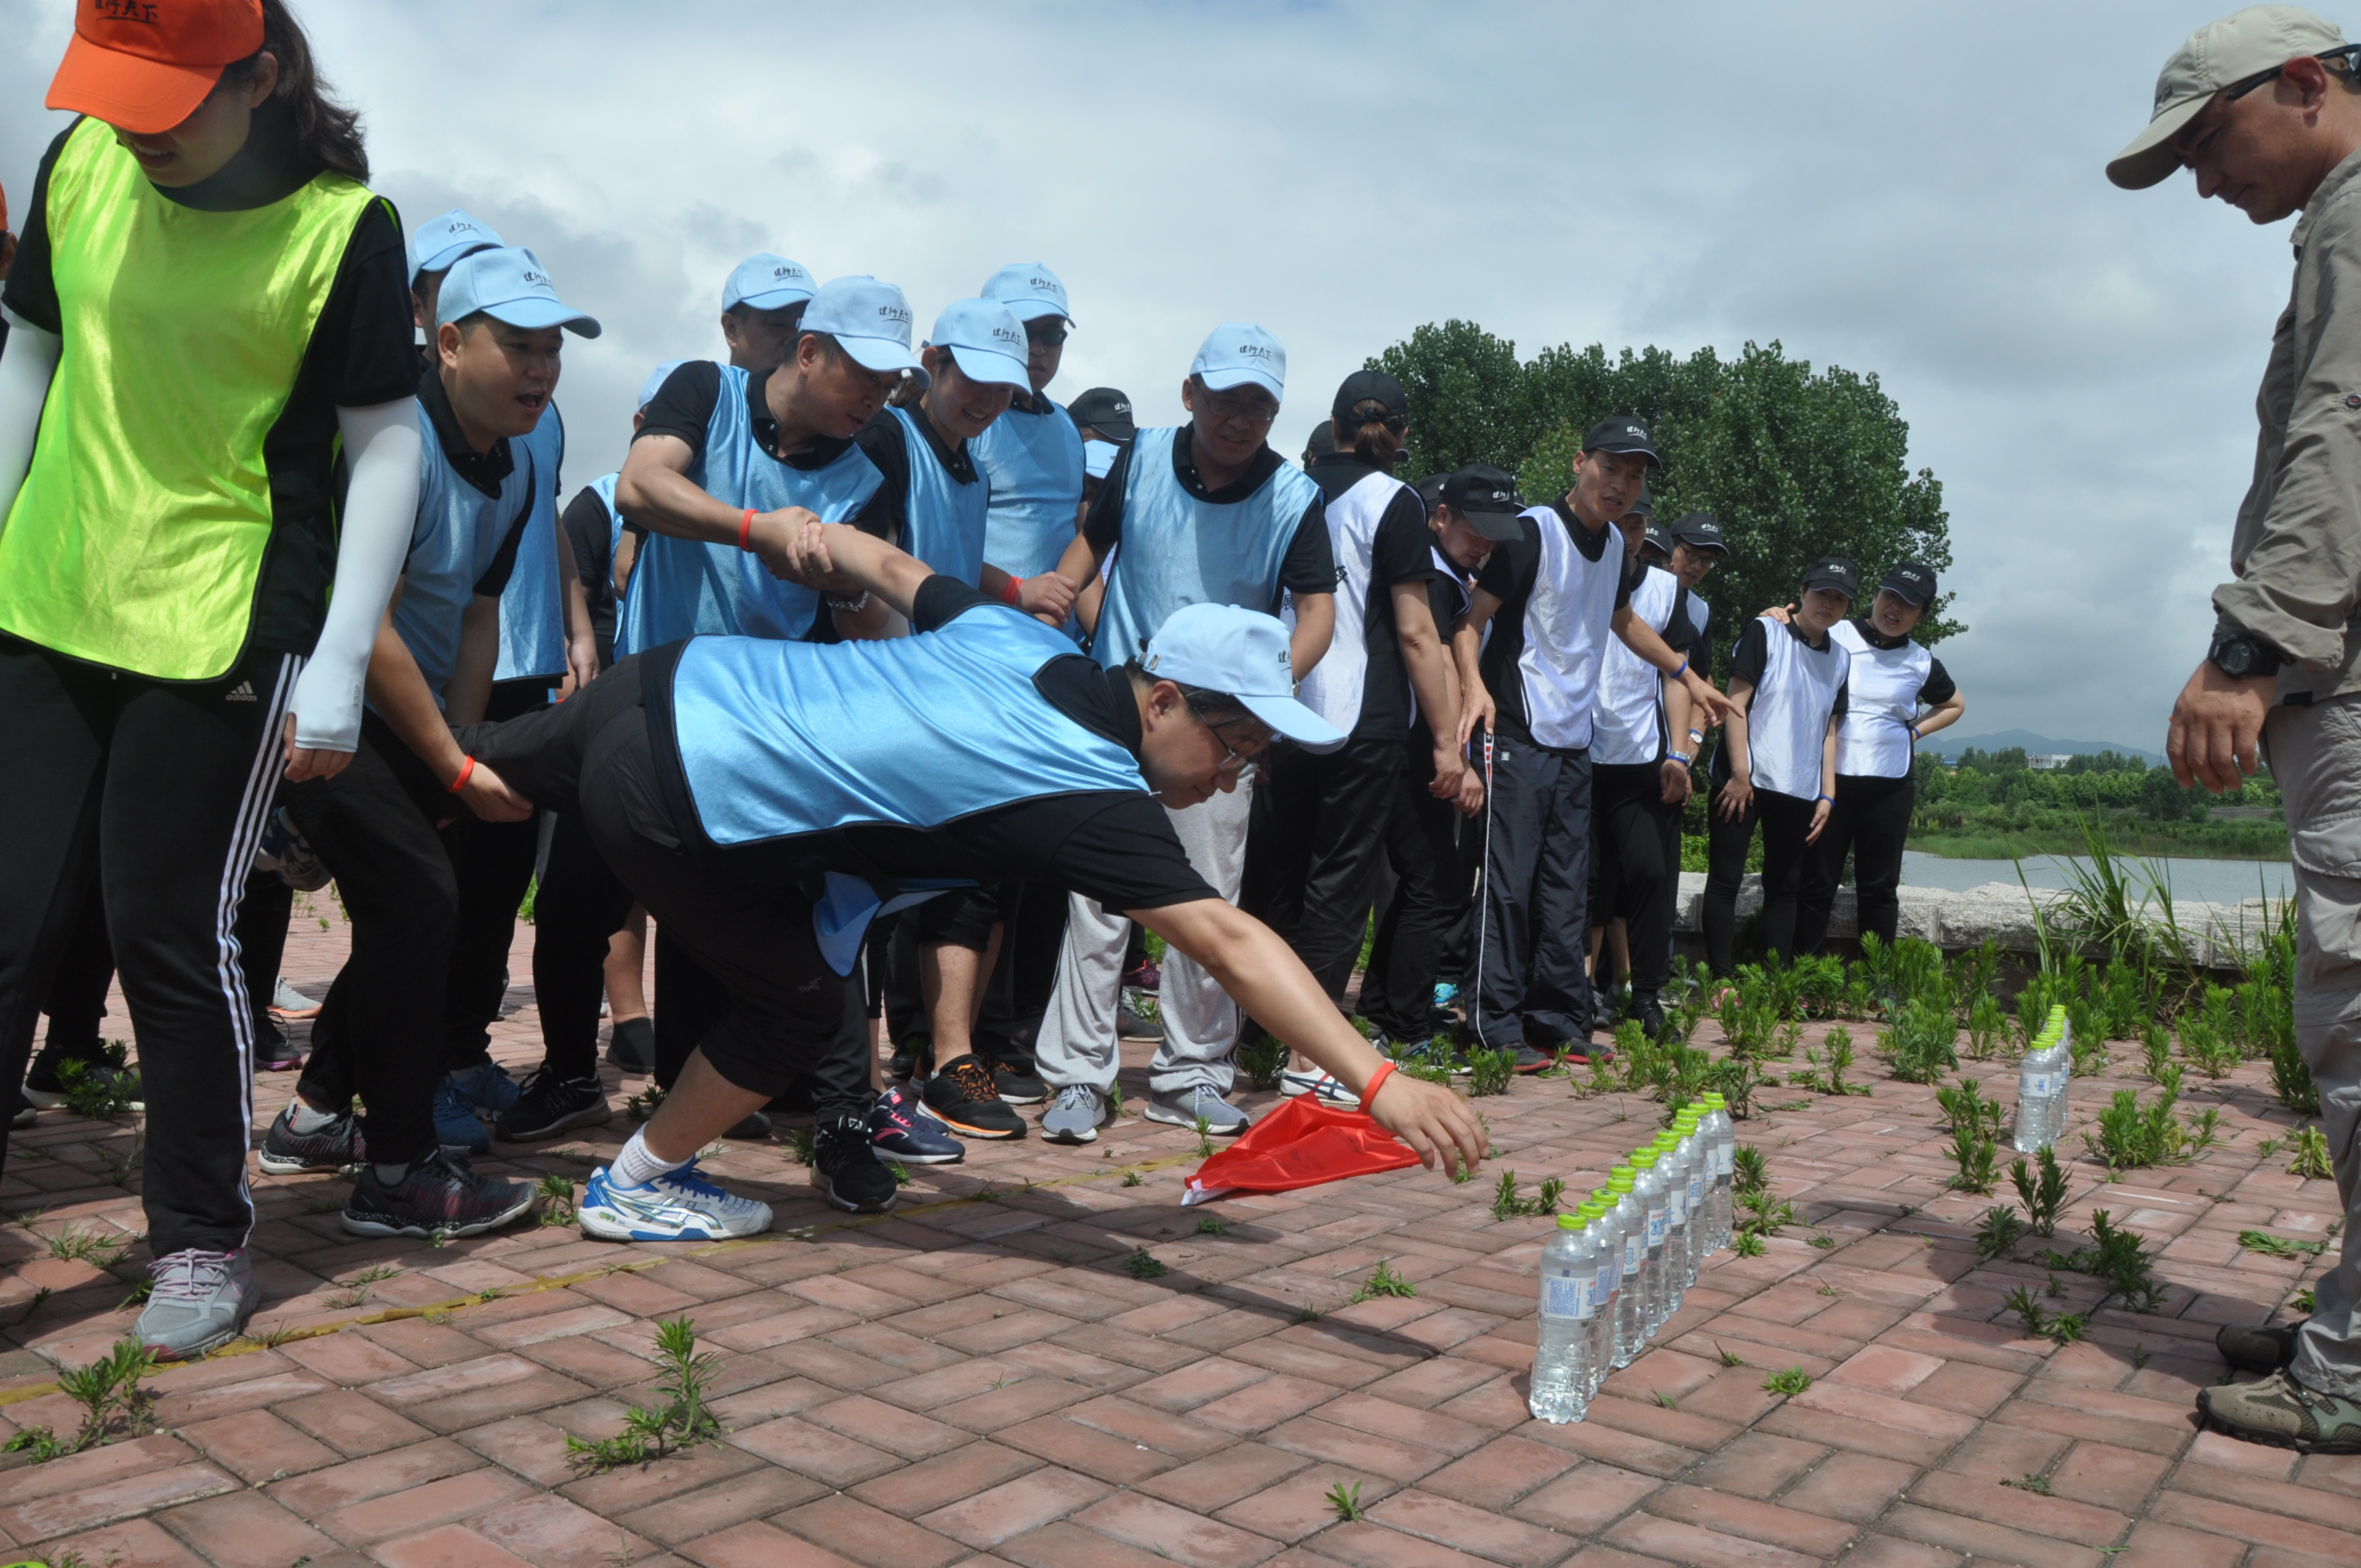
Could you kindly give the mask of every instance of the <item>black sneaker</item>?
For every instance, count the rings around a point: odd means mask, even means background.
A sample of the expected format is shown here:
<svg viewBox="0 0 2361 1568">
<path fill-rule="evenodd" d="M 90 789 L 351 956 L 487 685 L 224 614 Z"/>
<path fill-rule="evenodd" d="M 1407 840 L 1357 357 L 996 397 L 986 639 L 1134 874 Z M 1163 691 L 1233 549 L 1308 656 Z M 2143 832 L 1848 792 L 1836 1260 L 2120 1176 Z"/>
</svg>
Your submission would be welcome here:
<svg viewBox="0 0 2361 1568">
<path fill-rule="evenodd" d="M 962 1057 L 927 1080 L 921 1097 L 923 1104 L 958 1136 L 986 1139 L 1015 1139 L 1024 1136 L 1027 1123 L 1003 1102 L 993 1070 L 973 1054 Z"/>
<path fill-rule="evenodd" d="M 254 1067 L 256 1071 L 282 1071 L 299 1069 L 304 1061 L 304 1052 L 292 1043 L 275 1017 L 266 1009 L 257 1014 L 255 1021 Z"/>
<path fill-rule="evenodd" d="M 531 1210 L 534 1193 L 532 1186 L 498 1180 L 468 1171 L 439 1148 L 424 1159 L 412 1163 L 400 1180 L 390 1184 L 380 1181 L 373 1166 L 364 1165 L 342 1216 L 344 1227 L 352 1234 L 372 1236 L 472 1236 L 510 1223 Z"/>
<path fill-rule="evenodd" d="M 1551 1066 L 1555 1058 L 1552 1054 L 1539 1050 L 1528 1044 L 1520 1043 L 1513 1049 L 1514 1061 L 1512 1069 L 1519 1074 L 1528 1074 L 1539 1071 Z M 1568 1059 L 1577 1061 L 1586 1060 L 1585 1047 L 1569 1043 L 1568 1048 L 1571 1053 Z"/>
<path fill-rule="evenodd" d="M 933 1073 L 933 1053 L 930 1036 L 915 1035 L 906 1037 L 895 1047 L 889 1062 L 888 1076 L 895 1080 L 922 1081 Z"/>
<path fill-rule="evenodd" d="M 1013 1104 L 1037 1104 L 1044 1102 L 1049 1097 L 1048 1086 L 1035 1075 L 1033 1061 L 1021 1055 L 983 1058 L 991 1068 L 999 1097 L 1004 1102 Z"/>
<path fill-rule="evenodd" d="M 612 1026 L 607 1055 L 609 1062 L 627 1072 L 644 1073 L 653 1070 L 654 1052 L 652 1020 L 643 1016 L 616 1021 Z"/>
<path fill-rule="evenodd" d="M 1127 989 L 1120 994 L 1117 1014 L 1117 1036 L 1120 1040 L 1142 1043 L 1161 1042 L 1165 1037 L 1165 1027 L 1159 1017 L 1149 1017 L 1138 1005 L 1131 990 Z"/>
<path fill-rule="evenodd" d="M 883 1212 L 894 1205 L 899 1187 L 894 1177 L 873 1151 L 873 1139 L 866 1117 L 851 1116 L 821 1121 L 815 1128 L 810 1182 L 831 1206 L 851 1212 Z"/>
<path fill-rule="evenodd" d="M 295 1102 L 289 1103 L 272 1122 L 258 1157 L 259 1168 L 270 1174 L 285 1175 L 318 1171 L 346 1172 L 356 1168 L 365 1160 L 365 1144 L 356 1117 L 348 1113 L 309 1133 L 296 1132 L 291 1122 Z"/>
<path fill-rule="evenodd" d="M 522 1085 L 519 1098 L 494 1119 L 494 1136 L 504 1142 L 519 1143 L 553 1139 L 578 1128 L 608 1124 L 614 1115 L 598 1077 L 562 1079 L 546 1065 L 534 1070 Z"/>
</svg>

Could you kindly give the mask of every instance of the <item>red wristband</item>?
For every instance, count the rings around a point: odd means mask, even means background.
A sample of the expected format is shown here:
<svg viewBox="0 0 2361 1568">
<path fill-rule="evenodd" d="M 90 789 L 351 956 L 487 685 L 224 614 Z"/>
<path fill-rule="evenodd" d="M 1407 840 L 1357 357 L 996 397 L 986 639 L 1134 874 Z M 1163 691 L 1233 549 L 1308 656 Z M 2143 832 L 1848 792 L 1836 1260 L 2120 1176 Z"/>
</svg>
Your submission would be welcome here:
<svg viewBox="0 0 2361 1568">
<path fill-rule="evenodd" d="M 1388 1077 L 1397 1070 L 1396 1064 L 1389 1060 L 1382 1061 L 1359 1095 L 1361 1107 L 1365 1113 L 1373 1101 L 1378 1089 Z"/>
<path fill-rule="evenodd" d="M 757 512 L 752 509 L 747 509 L 743 514 L 739 539 L 739 547 L 741 551 L 751 551 L 751 532 Z"/>
<path fill-rule="evenodd" d="M 1019 589 L 1025 579 L 1011 575 L 1006 580 L 1003 594 L 1004 603 L 1013 606 L 1019 604 Z"/>
<path fill-rule="evenodd" d="M 448 787 L 449 794 L 457 795 L 463 791 L 477 765 L 476 760 L 470 755 L 463 756 L 463 764 L 453 783 Z"/>
</svg>

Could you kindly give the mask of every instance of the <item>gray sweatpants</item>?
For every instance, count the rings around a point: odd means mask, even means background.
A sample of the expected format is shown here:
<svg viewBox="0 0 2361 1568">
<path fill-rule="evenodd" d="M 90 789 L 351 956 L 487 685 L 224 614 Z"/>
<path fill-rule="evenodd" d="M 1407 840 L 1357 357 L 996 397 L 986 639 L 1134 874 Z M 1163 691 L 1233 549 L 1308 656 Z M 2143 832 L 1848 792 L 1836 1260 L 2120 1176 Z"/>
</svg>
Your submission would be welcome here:
<svg viewBox="0 0 2361 1568">
<path fill-rule="evenodd" d="M 1119 1062 L 1115 1016 L 1129 924 L 1126 915 L 1073 894 L 1059 959 L 1055 985 L 1034 1049 L 1036 1070 L 1050 1088 L 1083 1083 L 1104 1092 L 1114 1084 Z M 1240 1009 L 1201 965 L 1169 948 L 1162 965 L 1159 998 L 1165 1036 L 1150 1064 L 1150 1090 L 1157 1094 L 1177 1093 L 1204 1083 L 1225 1096 L 1235 1081 Z M 1233 791 L 1169 816 L 1192 866 L 1223 897 L 1235 905 L 1240 888 L 1253 784 L 1250 773 Z"/>
<path fill-rule="evenodd" d="M 2321 1093 L 2323 1124 L 2345 1217 L 2340 1258 L 2315 1283 L 2315 1312 L 2299 1333 L 2293 1374 L 2306 1387 L 2350 1399 L 2361 1399 L 2361 696 L 2304 706 L 2273 707 L 2263 734 L 2268 758 L 2283 796 L 2290 840 L 2300 923 L 2294 1016 L 2296 1040 Z"/>
</svg>

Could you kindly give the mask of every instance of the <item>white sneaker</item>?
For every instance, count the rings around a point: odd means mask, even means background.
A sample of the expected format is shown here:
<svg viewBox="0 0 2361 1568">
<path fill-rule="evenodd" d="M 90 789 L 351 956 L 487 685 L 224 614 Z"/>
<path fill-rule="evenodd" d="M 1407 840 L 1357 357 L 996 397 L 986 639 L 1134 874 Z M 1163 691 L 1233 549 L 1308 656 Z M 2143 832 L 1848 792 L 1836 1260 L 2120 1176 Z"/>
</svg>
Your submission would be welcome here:
<svg viewBox="0 0 2361 1568">
<path fill-rule="evenodd" d="M 594 1168 L 577 1214 L 584 1232 L 590 1236 L 619 1241 L 719 1240 L 763 1234 L 772 1226 L 772 1211 L 767 1204 L 733 1195 L 698 1175 L 695 1160 L 634 1189 L 615 1185 L 607 1167 Z"/>
<path fill-rule="evenodd" d="M 1104 1121 L 1106 1102 L 1095 1089 L 1088 1085 L 1075 1084 L 1060 1087 L 1040 1123 L 1044 1141 L 1070 1144 L 1088 1143 L 1096 1140 L 1098 1126 Z"/>
<path fill-rule="evenodd" d="M 1290 1069 L 1281 1072 L 1279 1091 L 1283 1097 L 1292 1099 L 1308 1093 L 1315 1095 L 1319 1102 L 1345 1110 L 1360 1109 L 1359 1098 L 1323 1069 L 1309 1072 L 1299 1072 Z"/>
<path fill-rule="evenodd" d="M 1208 1084 L 1199 1084 L 1173 1094 L 1150 1094 L 1144 1114 L 1146 1119 L 1194 1130 L 1199 1120 L 1206 1124 L 1205 1131 L 1211 1135 L 1228 1136 L 1243 1133 L 1252 1121 L 1246 1113 L 1229 1103 Z"/>
</svg>

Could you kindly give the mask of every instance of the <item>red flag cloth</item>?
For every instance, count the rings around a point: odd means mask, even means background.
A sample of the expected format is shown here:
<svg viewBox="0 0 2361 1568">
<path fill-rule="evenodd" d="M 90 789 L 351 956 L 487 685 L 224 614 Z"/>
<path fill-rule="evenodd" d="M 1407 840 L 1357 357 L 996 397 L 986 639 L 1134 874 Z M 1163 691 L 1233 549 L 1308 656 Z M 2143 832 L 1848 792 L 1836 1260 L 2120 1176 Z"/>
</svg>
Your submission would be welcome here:
<svg viewBox="0 0 2361 1568">
<path fill-rule="evenodd" d="M 1314 1095 L 1307 1094 L 1284 1102 L 1279 1110 L 1262 1118 L 1233 1144 L 1212 1157 L 1188 1179 L 1184 1207 L 1236 1191 L 1275 1192 L 1418 1165 L 1417 1154 L 1366 1114 L 1321 1103 Z"/>
</svg>

